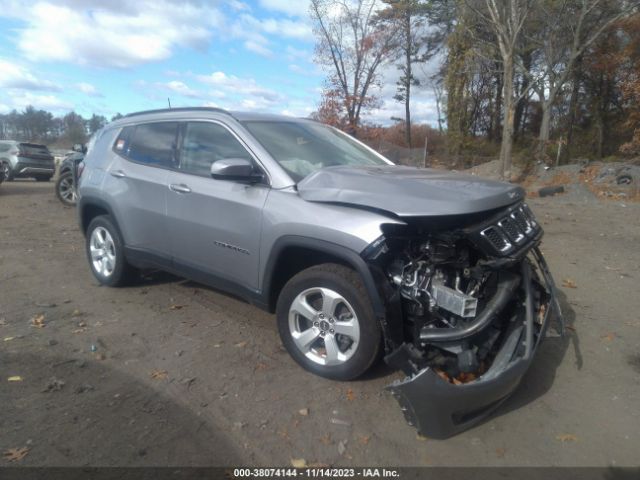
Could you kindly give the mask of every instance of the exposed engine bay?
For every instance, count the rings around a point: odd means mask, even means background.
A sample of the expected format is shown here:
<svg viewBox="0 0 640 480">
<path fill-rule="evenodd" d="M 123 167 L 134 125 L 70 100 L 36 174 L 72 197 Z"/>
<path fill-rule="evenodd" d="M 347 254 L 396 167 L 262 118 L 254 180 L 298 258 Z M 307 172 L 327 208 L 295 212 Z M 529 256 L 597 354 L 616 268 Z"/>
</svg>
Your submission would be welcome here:
<svg viewBox="0 0 640 480">
<path fill-rule="evenodd" d="M 554 285 L 538 246 L 543 232 L 526 205 L 518 204 L 491 214 L 481 222 L 474 218 L 464 227 L 435 229 L 432 225 L 422 226 L 417 222 L 405 229 L 388 232 L 370 253 L 369 261 L 388 299 L 388 317 L 385 322 L 387 355 L 387 363 L 405 372 L 408 379 L 388 387 L 400 402 L 409 421 L 430 436 L 443 437 L 465 428 L 488 412 L 507 396 L 515 387 L 489 395 L 484 399 L 454 407 L 456 402 L 443 399 L 451 408 L 445 424 L 433 418 L 433 413 L 425 411 L 421 419 L 417 412 L 425 408 L 425 400 L 413 397 L 424 394 L 414 389 L 416 382 L 438 385 L 442 383 L 453 389 L 474 386 L 487 391 L 486 383 L 498 380 L 503 373 L 518 363 L 528 364 L 539 341 L 544 336 L 550 311 L 555 310 L 559 320 L 561 316 L 554 294 Z"/>
</svg>

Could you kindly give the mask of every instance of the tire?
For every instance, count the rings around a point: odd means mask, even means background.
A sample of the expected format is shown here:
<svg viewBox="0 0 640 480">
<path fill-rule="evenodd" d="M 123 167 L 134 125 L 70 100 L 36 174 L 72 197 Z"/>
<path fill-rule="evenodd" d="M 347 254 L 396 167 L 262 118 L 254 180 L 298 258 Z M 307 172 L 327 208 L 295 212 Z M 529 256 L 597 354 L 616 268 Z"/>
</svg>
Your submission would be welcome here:
<svg viewBox="0 0 640 480">
<path fill-rule="evenodd" d="M 75 188 L 73 184 L 73 175 L 71 171 L 65 171 L 59 175 L 55 185 L 55 191 L 56 195 L 60 202 L 66 206 L 75 206 L 76 202 L 76 197 Z"/>
<path fill-rule="evenodd" d="M 115 226 L 110 216 L 102 214 L 91 221 L 87 229 L 85 247 L 87 256 L 92 273 L 101 284 L 113 287 L 118 287 L 130 284 L 135 276 L 136 271 L 127 261 L 124 254 L 124 245 L 119 231 Z M 96 252 L 92 258 L 92 251 Z"/>
<path fill-rule="evenodd" d="M 285 347 L 294 360 L 305 369 L 322 377 L 343 381 L 357 378 L 367 371 L 378 358 L 381 351 L 382 333 L 370 303 L 368 294 L 360 277 L 355 271 L 338 264 L 322 264 L 302 271 L 291 278 L 283 288 L 277 302 L 276 311 L 279 334 Z"/>
<path fill-rule="evenodd" d="M 52 177 L 50 176 L 38 176 L 34 177 L 36 181 L 41 182 L 48 182 L 50 181 Z"/>
<path fill-rule="evenodd" d="M 1 165 L 5 173 L 5 177 L 4 181 L 13 181 L 14 177 L 13 178 L 13 173 L 10 166 L 7 162 L 3 162 L 2 165 Z"/>
</svg>

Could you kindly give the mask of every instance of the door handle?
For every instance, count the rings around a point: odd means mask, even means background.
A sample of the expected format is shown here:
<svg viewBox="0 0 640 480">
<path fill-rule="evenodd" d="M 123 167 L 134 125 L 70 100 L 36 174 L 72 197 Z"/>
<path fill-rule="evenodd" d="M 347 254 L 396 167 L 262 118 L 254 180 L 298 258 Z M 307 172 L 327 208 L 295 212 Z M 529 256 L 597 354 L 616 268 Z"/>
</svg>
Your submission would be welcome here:
<svg viewBox="0 0 640 480">
<path fill-rule="evenodd" d="M 169 184 L 169 189 L 177 193 L 190 193 L 191 189 L 187 186 L 183 184 Z"/>
<path fill-rule="evenodd" d="M 110 174 L 114 177 L 118 178 L 122 178 L 126 177 L 126 174 L 121 170 L 115 170 L 110 172 Z"/>
</svg>

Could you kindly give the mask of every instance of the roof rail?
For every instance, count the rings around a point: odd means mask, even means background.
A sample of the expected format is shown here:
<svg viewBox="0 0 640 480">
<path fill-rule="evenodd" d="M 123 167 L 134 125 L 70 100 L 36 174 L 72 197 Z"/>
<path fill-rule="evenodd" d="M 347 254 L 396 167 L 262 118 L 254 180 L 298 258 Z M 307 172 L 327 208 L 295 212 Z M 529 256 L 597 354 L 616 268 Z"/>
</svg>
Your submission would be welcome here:
<svg viewBox="0 0 640 480">
<path fill-rule="evenodd" d="M 180 107 L 176 108 L 170 108 L 149 110 L 136 112 L 127 114 L 122 118 L 127 118 L 141 115 L 159 113 L 173 112 L 196 111 L 208 111 L 226 114 L 227 115 L 232 116 L 231 113 L 224 109 L 213 107 Z"/>
</svg>

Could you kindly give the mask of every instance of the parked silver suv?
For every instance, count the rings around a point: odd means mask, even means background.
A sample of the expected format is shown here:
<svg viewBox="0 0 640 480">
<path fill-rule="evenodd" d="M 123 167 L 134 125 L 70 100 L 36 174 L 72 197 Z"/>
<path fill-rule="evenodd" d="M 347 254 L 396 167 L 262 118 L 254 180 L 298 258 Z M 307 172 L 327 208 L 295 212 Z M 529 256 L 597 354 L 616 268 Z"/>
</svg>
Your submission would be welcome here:
<svg viewBox="0 0 640 480">
<path fill-rule="evenodd" d="M 136 113 L 110 124 L 95 135 L 80 173 L 78 212 L 91 270 L 100 283 L 116 287 L 130 281 L 136 269 L 163 269 L 233 293 L 275 314 L 282 341 L 294 360 L 306 369 L 324 377 L 345 380 L 361 376 L 382 354 L 389 365 L 405 371 L 407 378 L 388 387 L 401 403 L 409 421 L 427 436 L 447 437 L 480 421 L 514 390 L 532 361 L 534 351 L 545 334 L 552 309 L 559 313 L 552 279 L 538 247 L 543 231 L 524 201 L 521 187 L 446 172 L 397 166 L 348 135 L 314 121 L 205 108 L 189 108 Z"/>
<path fill-rule="evenodd" d="M 54 158 L 51 154 L 46 146 L 38 144 L 29 143 L 5 140 L 0 140 L 0 167 L 3 171 L 5 180 L 10 181 L 16 178 L 34 178 L 39 181 L 49 181 L 55 173 L 55 167 Z"/>
</svg>

